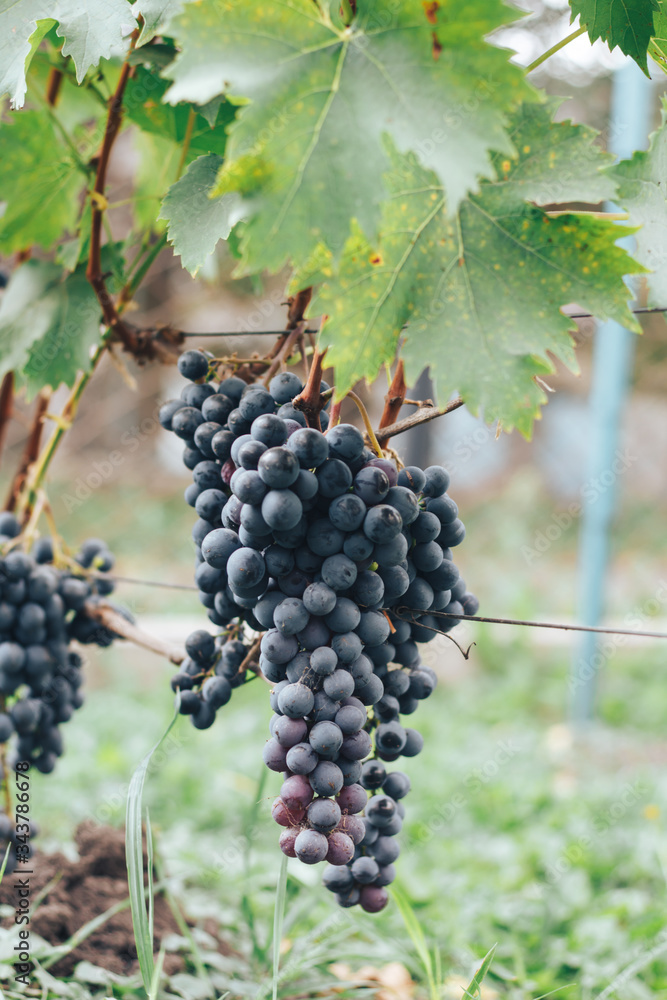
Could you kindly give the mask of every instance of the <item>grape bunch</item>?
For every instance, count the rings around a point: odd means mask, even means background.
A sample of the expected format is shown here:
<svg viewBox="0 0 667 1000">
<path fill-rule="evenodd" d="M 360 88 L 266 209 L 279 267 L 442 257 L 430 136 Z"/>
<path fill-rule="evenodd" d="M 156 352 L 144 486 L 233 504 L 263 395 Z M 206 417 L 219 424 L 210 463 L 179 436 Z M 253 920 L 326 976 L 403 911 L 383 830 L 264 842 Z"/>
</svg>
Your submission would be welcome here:
<svg viewBox="0 0 667 1000">
<path fill-rule="evenodd" d="M 234 688 L 246 683 L 248 668 L 257 670 L 257 663 L 250 657 L 248 647 L 241 641 L 232 637 L 236 629 L 215 639 L 207 630 L 197 630 L 189 635 L 185 643 L 187 656 L 180 666 L 179 672 L 172 676 L 171 685 L 173 692 L 180 692 L 179 712 L 190 717 L 193 725 L 199 729 L 207 729 L 214 723 L 217 711 L 229 702 Z"/>
<path fill-rule="evenodd" d="M 398 467 L 393 459 L 373 453 L 356 427 L 348 424 L 312 429 L 293 402 L 303 383 L 289 371 L 277 376 L 265 387 L 229 377 L 216 385 L 209 381 L 209 359 L 203 352 L 187 351 L 178 362 L 182 374 L 191 380 L 179 399 L 163 404 L 160 421 L 185 441 L 184 461 L 194 475 L 185 497 L 200 517 L 192 533 L 197 547 L 195 578 L 211 621 L 224 630 L 217 642 L 207 632 L 190 637 L 187 666 L 173 681 L 185 710 L 202 729 L 212 723 L 221 689 L 227 702 L 238 670 L 257 646 L 241 641 L 244 627 L 261 634 L 258 667 L 273 686 L 270 699 L 274 712 L 263 760 L 285 778 L 271 812 L 282 829 L 280 846 L 284 853 L 309 865 L 327 861 L 323 882 L 343 907 L 359 904 L 367 912 L 379 912 L 387 903 L 387 887 L 392 881 L 409 780 L 401 771 L 386 772 L 385 764 L 421 752 L 422 735 L 402 722 L 435 689 L 436 674 L 422 663 L 418 646 L 455 627 L 457 616 L 474 615 L 479 606 L 453 562 L 452 551 L 466 536 L 455 502 L 448 496 L 449 476 L 443 468 Z"/>
<path fill-rule="evenodd" d="M 29 555 L 20 546 L 20 526 L 13 514 L 0 512 L 0 744 L 14 743 L 7 765 L 13 769 L 18 762 L 26 762 L 44 774 L 51 773 L 63 751 L 63 740 L 60 728 L 82 704 L 82 658 L 71 642 L 108 646 L 118 636 L 86 614 L 86 604 L 112 592 L 113 581 L 84 574 L 91 568 L 103 573 L 111 569 L 114 561 L 104 542 L 93 538 L 85 541 L 74 558 L 72 567 L 64 569 L 52 565 L 54 554 L 51 538 L 38 538 Z M 9 817 L 0 813 L 0 858 L 4 857 L 7 840 L 12 843 L 7 870 L 12 871 L 16 864 L 14 827 Z M 120 612 L 129 617 L 125 609 L 117 608 Z"/>
</svg>

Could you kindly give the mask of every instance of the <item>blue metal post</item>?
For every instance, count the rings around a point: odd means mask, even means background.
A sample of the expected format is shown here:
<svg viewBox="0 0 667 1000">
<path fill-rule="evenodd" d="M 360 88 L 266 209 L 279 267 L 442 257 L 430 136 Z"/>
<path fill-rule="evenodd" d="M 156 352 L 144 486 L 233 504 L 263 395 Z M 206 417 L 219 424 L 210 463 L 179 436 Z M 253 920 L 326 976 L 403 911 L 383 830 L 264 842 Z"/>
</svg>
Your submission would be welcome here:
<svg viewBox="0 0 667 1000">
<path fill-rule="evenodd" d="M 632 366 L 635 335 L 613 320 L 599 326 L 594 339 L 592 382 L 589 401 L 590 415 L 588 427 L 589 453 L 583 496 L 583 510 L 579 544 L 579 607 L 582 624 L 597 626 L 602 619 L 609 549 L 608 540 L 610 523 L 615 512 L 619 458 L 619 428 Z M 637 148 L 646 148 L 651 108 L 651 83 L 632 61 L 628 60 L 627 65 L 613 75 L 609 149 L 620 158 L 629 158 Z M 593 717 L 598 672 L 605 661 L 598 636 L 585 632 L 577 643 L 570 676 L 571 716 L 575 723 L 584 723 Z M 633 242 L 630 238 L 622 244 L 631 250 Z"/>
</svg>

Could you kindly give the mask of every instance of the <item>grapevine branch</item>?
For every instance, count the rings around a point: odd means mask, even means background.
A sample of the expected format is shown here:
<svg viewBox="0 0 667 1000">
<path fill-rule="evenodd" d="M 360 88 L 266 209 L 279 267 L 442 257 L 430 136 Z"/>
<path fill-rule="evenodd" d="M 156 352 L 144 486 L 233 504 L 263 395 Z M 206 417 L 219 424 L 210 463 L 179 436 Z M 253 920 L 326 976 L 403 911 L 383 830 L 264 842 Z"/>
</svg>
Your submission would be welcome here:
<svg viewBox="0 0 667 1000">
<path fill-rule="evenodd" d="M 14 380 L 13 372 L 9 371 L 4 376 L 0 388 L 0 458 L 1 456 L 13 410 Z"/>
<path fill-rule="evenodd" d="M 47 103 L 50 107 L 55 107 L 59 96 L 63 80 L 63 73 L 59 68 L 52 66 L 49 72 L 47 83 L 45 98 Z"/>
<path fill-rule="evenodd" d="M 299 292 L 294 296 L 288 299 L 288 319 L 287 330 L 295 329 L 303 320 L 305 311 L 310 302 L 312 295 L 312 287 L 309 287 Z"/>
<path fill-rule="evenodd" d="M 170 645 L 144 631 L 129 621 L 109 604 L 105 603 L 97 603 L 89 601 L 85 605 L 85 613 L 91 618 L 103 625 L 111 631 L 141 647 L 149 650 L 167 658 L 174 664 L 179 665 L 185 658 L 185 651 L 181 648 Z"/>
<path fill-rule="evenodd" d="M 275 355 L 270 360 L 269 366 L 264 377 L 264 383 L 267 387 L 271 379 L 280 369 L 281 365 L 285 363 L 290 356 L 298 341 L 302 334 L 303 322 L 301 322 L 286 334 L 281 335 L 277 343 L 278 350 L 274 344 Z"/>
<path fill-rule="evenodd" d="M 107 288 L 101 265 L 101 238 L 103 214 L 106 202 L 105 193 L 107 171 L 112 148 L 121 126 L 123 96 L 131 71 L 130 63 L 127 59 L 123 64 L 115 92 L 109 102 L 106 126 L 101 148 L 98 156 L 97 169 L 92 198 L 92 213 L 90 249 L 86 275 L 101 305 L 105 324 L 112 329 L 122 342 L 124 347 L 129 351 L 133 345 L 131 335 L 120 319 Z M 132 33 L 129 52 L 133 51 L 138 35 L 138 29 Z"/>
<path fill-rule="evenodd" d="M 378 440 L 382 443 L 386 443 L 390 438 L 444 415 L 464 405 L 464 399 L 458 397 L 442 408 L 423 406 L 410 416 L 388 426 L 380 427 L 376 433 Z"/>
<path fill-rule="evenodd" d="M 163 361 L 176 360 L 173 348 L 174 340 L 179 341 L 167 327 L 156 331 L 142 331 L 125 322 L 121 317 L 106 286 L 106 281 L 101 264 L 101 242 L 103 217 L 107 204 L 105 193 L 107 172 L 113 146 L 120 129 L 122 118 L 124 92 L 132 70 L 129 58 L 134 49 L 140 30 L 136 29 L 132 34 L 127 58 L 123 64 L 115 91 L 109 101 L 105 133 L 97 159 L 97 169 L 92 195 L 92 213 L 90 247 L 86 276 L 101 306 L 103 321 L 114 337 L 121 341 L 123 349 L 140 361 L 158 357 Z"/>
</svg>

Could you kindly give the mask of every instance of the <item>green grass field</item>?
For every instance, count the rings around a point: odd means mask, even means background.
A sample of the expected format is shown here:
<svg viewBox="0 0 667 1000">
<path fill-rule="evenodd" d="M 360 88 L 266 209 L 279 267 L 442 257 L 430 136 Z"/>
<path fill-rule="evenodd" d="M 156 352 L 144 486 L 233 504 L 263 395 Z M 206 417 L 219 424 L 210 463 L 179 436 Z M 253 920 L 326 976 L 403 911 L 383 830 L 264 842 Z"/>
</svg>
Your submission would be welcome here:
<svg viewBox="0 0 667 1000">
<path fill-rule="evenodd" d="M 442 987 L 435 996 L 459 997 L 477 962 L 496 941 L 498 948 L 482 997 L 535 998 L 557 990 L 570 997 L 667 997 L 667 920 L 664 907 L 666 782 L 660 765 L 667 755 L 662 732 L 667 700 L 656 680 L 663 659 L 652 646 L 646 654 L 619 654 L 604 680 L 600 723 L 577 740 L 563 723 L 567 655 L 530 646 L 525 635 L 499 648 L 480 629 L 467 675 L 452 684 L 443 683 L 420 711 L 417 723 L 427 738 L 424 753 L 404 766 L 412 780 L 400 867 L 400 889 L 409 898 L 430 949 L 437 951 Z M 172 890 L 194 917 L 214 916 L 236 955 L 223 960 L 204 954 L 216 993 L 242 997 L 271 996 L 271 930 L 280 857 L 269 807 L 280 783 L 277 775 L 262 776 L 260 752 L 270 716 L 265 689 L 256 681 L 240 691 L 211 731 L 197 732 L 182 718 L 145 786 L 158 850 Z M 43 848 L 68 841 L 78 821 L 90 817 L 116 824 L 123 823 L 126 788 L 133 768 L 170 721 L 169 671 L 149 655 L 121 648 L 97 655 L 101 673 L 85 707 L 67 728 L 68 752 L 54 778 L 34 777 L 34 812 L 44 831 Z M 332 963 L 382 966 L 394 960 L 404 964 L 417 984 L 415 996 L 429 995 L 424 969 L 395 904 L 378 917 L 338 910 L 319 884 L 319 872 L 292 862 L 289 867 L 280 997 L 328 994 L 335 981 L 329 969 Z M 196 996 L 198 976 L 166 991 Z M 366 988 L 351 989 L 344 996 L 368 996 Z"/>
<path fill-rule="evenodd" d="M 277 995 L 283 999 L 316 996 L 407 998 L 458 1000 L 484 954 L 498 945 L 481 997 L 532 1000 L 552 993 L 587 1000 L 667 998 L 667 916 L 665 910 L 667 783 L 665 776 L 667 697 L 662 646 L 651 643 L 616 646 L 600 676 L 599 721 L 577 736 L 566 725 L 572 641 L 545 642 L 534 631 L 479 625 L 471 635 L 477 641 L 467 664 L 447 653 L 442 683 L 413 719 L 426 738 L 424 754 L 402 764 L 412 779 L 399 868 L 399 889 L 409 901 L 430 952 L 431 978 L 394 902 L 378 917 L 339 908 L 319 884 L 320 872 L 290 861 Z M 232 954 L 222 957 L 202 930 L 195 934 L 198 955 L 183 941 L 189 973 L 161 983 L 163 997 L 272 997 L 272 928 L 281 857 L 269 808 L 281 781 L 260 763 L 270 712 L 265 686 L 256 680 L 236 694 L 210 731 L 198 732 L 180 718 L 145 785 L 158 855 L 170 890 L 199 925 L 212 916 Z M 136 765 L 168 726 L 172 712 L 168 664 L 125 643 L 92 653 L 86 705 L 65 728 L 66 754 L 51 777 L 34 776 L 33 811 L 44 851 L 68 845 L 78 823 L 87 818 L 122 826 L 128 785 Z M 466 513 L 469 533 L 460 564 L 489 614 L 576 619 L 573 593 L 576 526 L 532 567 L 519 554 L 551 513 L 527 483 L 514 482 L 502 500 L 502 532 L 491 524 L 484 505 Z M 134 577 L 188 581 L 191 515 L 178 496 L 153 503 L 128 488 L 119 507 L 117 494 L 84 504 L 77 519 L 76 538 L 102 534 L 119 554 L 118 572 Z M 618 523 L 617 544 L 635 556 L 618 556 L 610 594 L 610 612 L 620 624 L 628 610 L 646 607 L 660 574 L 661 545 L 646 545 L 650 527 L 637 511 L 627 511 Z M 140 981 L 124 984 L 84 970 L 71 982 L 43 979 L 43 997 L 145 997 Z M 201 614 L 195 594 L 124 586 L 118 592 L 140 618 L 148 612 Z M 340 981 L 362 967 L 391 968 L 404 965 L 410 980 L 394 993 Z M 0 933 L 0 973 L 10 978 L 7 932 Z"/>
</svg>

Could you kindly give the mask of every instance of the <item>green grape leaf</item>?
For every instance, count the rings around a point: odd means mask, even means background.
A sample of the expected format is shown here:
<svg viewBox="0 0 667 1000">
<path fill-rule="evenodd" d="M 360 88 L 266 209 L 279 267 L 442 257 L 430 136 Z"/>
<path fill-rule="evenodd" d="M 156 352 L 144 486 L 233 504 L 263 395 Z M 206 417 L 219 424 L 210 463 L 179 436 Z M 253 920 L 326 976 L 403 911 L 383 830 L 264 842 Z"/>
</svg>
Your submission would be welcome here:
<svg viewBox="0 0 667 1000">
<path fill-rule="evenodd" d="M 606 173 L 618 183 L 618 202 L 628 211 L 630 224 L 641 227 L 635 236 L 636 244 L 635 257 L 652 272 L 645 278 L 648 289 L 648 306 L 667 306 L 667 191 L 665 185 L 667 177 L 667 102 L 663 102 L 661 127 L 651 135 L 649 150 L 635 152 L 632 157 L 608 168 Z"/>
<path fill-rule="evenodd" d="M 172 103 L 186 100 L 202 104 L 222 92 L 231 100 L 246 99 L 229 131 L 228 148 L 216 195 L 242 189 L 248 221 L 243 230 L 241 274 L 280 268 L 288 258 L 301 264 L 321 240 L 340 255 L 354 216 L 368 236 L 375 236 L 384 192 L 380 179 L 389 164 L 381 136 L 388 132 L 400 150 L 415 149 L 423 163 L 436 171 L 453 204 L 491 170 L 491 149 L 510 155 L 513 149 L 504 129 L 506 107 L 532 93 L 520 70 L 508 61 L 507 53 L 485 42 L 484 36 L 517 17 L 499 0 L 471 0 L 466 5 L 416 0 L 358 0 L 350 29 L 331 22 L 326 5 L 304 0 L 206 0 L 187 6 L 168 28 L 179 40 L 180 52 L 163 74 L 174 82 L 165 98 Z"/>
<path fill-rule="evenodd" d="M 71 56 L 75 64 L 77 80 L 80 84 L 89 68 L 96 65 L 102 57 L 109 58 L 114 48 L 122 44 L 124 34 L 133 29 L 136 23 L 126 0 L 50 0 L 0 0 L 0 66 L 4 67 L 0 80 L 0 94 L 9 93 L 13 107 L 22 107 L 26 91 L 26 71 L 36 47 L 54 22 L 58 24 L 57 35 L 64 39 L 63 54 Z"/>
<path fill-rule="evenodd" d="M 189 129 L 190 109 L 196 112 L 191 132 L 187 162 L 203 153 L 224 154 L 227 141 L 226 129 L 236 113 L 236 108 L 227 101 L 221 101 L 216 109 L 213 123 L 197 108 L 185 103 L 172 106 L 162 103 L 162 99 L 168 87 L 168 83 L 159 77 L 155 71 L 140 66 L 136 68 L 134 76 L 128 82 L 124 100 L 125 118 L 145 131 L 182 146 Z"/>
<path fill-rule="evenodd" d="M 160 34 L 162 29 L 167 25 L 171 18 L 178 14 L 188 0 L 136 0 L 132 7 L 132 11 L 137 19 L 140 14 L 143 18 L 143 25 L 136 46 L 142 46 L 149 42 L 156 35 Z"/>
<path fill-rule="evenodd" d="M 402 330 L 405 338 L 402 353 L 411 380 L 428 364 L 441 401 L 460 391 L 472 412 L 483 411 L 486 420 L 500 420 L 506 431 L 516 427 L 527 437 L 546 397 L 535 377 L 554 371 L 548 352 L 576 370 L 571 321 L 561 311 L 561 307 L 574 301 L 601 318 L 613 317 L 634 329 L 638 329 L 626 301 L 631 297 L 622 276 L 644 270 L 614 243 L 629 230 L 590 215 L 570 213 L 554 216 L 521 198 L 525 190 L 526 160 L 533 154 L 521 150 L 495 181 L 482 183 L 479 193 L 464 199 L 455 215 L 447 215 L 445 193 L 433 172 L 423 169 L 412 154 L 392 153 L 393 171 L 386 178 L 391 194 L 384 211 L 381 241 L 372 247 L 358 229 L 351 235 L 338 272 L 329 251 L 322 246 L 310 274 L 302 271 L 295 280 L 303 286 L 310 279 L 325 278 L 309 310 L 329 316 L 320 335 L 320 347 L 329 347 L 327 359 L 335 368 L 337 393 L 342 394 L 360 378 L 373 379 L 381 365 L 393 359 Z M 548 145 L 542 169 L 547 177 L 549 169 Z M 533 186 L 541 172 L 532 164 Z"/>
<path fill-rule="evenodd" d="M 586 26 L 591 43 L 602 38 L 612 51 L 617 45 L 623 53 L 633 59 L 648 76 L 647 52 L 651 39 L 654 34 L 654 14 L 660 11 L 660 3 L 656 0 L 570 0 L 573 21 L 578 15 L 582 25 Z"/>
<path fill-rule="evenodd" d="M 157 218 L 161 202 L 170 186 L 175 180 L 182 150 L 174 143 L 157 135 L 137 130 L 132 138 L 134 148 L 138 157 L 138 165 L 134 175 L 134 185 L 132 209 L 136 227 L 142 231 L 151 228 L 160 233 L 165 227 L 165 223 Z"/>
<path fill-rule="evenodd" d="M 79 196 L 86 177 L 77 167 L 67 146 L 62 143 L 47 112 L 35 111 L 22 111 L 11 116 L 0 125 L 0 188 L 3 200 L 7 202 L 6 210 L 0 218 L 0 252 L 7 254 L 24 249 L 36 244 L 49 249 L 65 230 L 74 230 L 79 213 Z"/>
<path fill-rule="evenodd" d="M 13 107 L 17 108 L 23 105 L 27 89 L 26 76 L 27 70 L 36 51 L 49 29 L 55 22 L 48 19 L 42 20 L 38 23 L 33 22 L 26 26 L 21 25 L 22 31 L 14 25 L 13 13 L 15 6 L 8 0 L 0 0 L 0 97 L 8 94 Z"/>
<path fill-rule="evenodd" d="M 667 72 L 667 15 L 663 13 L 662 10 L 654 15 L 654 33 L 649 46 L 648 52 L 660 67 L 663 71 Z"/>
<path fill-rule="evenodd" d="M 515 201 L 533 201 L 542 206 L 572 202 L 586 202 L 594 204 L 613 199 L 616 188 L 613 178 L 602 171 L 605 166 L 614 164 L 614 157 L 606 152 L 597 144 L 598 134 L 595 130 L 566 120 L 556 122 L 552 120 L 561 102 L 557 99 L 538 103 L 524 103 L 512 114 L 507 131 L 520 155 L 518 160 L 495 154 L 493 161 L 496 174 L 495 185 L 498 190 L 504 183 L 507 197 Z"/>
<path fill-rule="evenodd" d="M 160 204 L 171 184 L 175 182 L 182 155 L 184 142 L 189 130 L 191 109 L 196 112 L 192 125 L 188 150 L 183 162 L 186 166 L 202 154 L 216 154 L 221 164 L 227 141 L 226 127 L 236 114 L 236 107 L 224 99 L 210 103 L 215 106 L 200 109 L 190 104 L 166 105 L 161 101 L 169 83 L 160 78 L 155 70 L 140 65 L 128 83 L 125 96 L 126 120 L 137 127 L 133 140 L 139 154 L 139 162 L 135 177 L 133 212 L 138 226 L 143 229 L 153 224 L 158 231 L 162 228 L 162 223 L 156 219 Z M 216 219 L 224 219 L 224 213 L 216 212 L 213 203 L 209 202 L 210 215 Z"/>
<path fill-rule="evenodd" d="M 27 386 L 29 396 L 34 396 L 45 384 L 56 388 L 62 383 L 72 386 L 79 371 L 88 367 L 91 348 L 100 341 L 100 307 L 85 275 L 85 266 L 65 277 L 62 268 L 52 263 L 31 260 L 18 267 L 13 274 L 0 305 L 0 371 L 16 370 L 19 381 Z"/>
<path fill-rule="evenodd" d="M 198 158 L 192 162 L 182 178 L 171 186 L 163 202 L 159 218 L 168 220 L 168 236 L 176 254 L 180 255 L 183 266 L 194 276 L 213 252 L 219 240 L 227 238 L 234 222 L 239 199 L 233 192 L 211 203 L 209 196 L 223 159 L 215 155 L 207 155 Z"/>
</svg>

